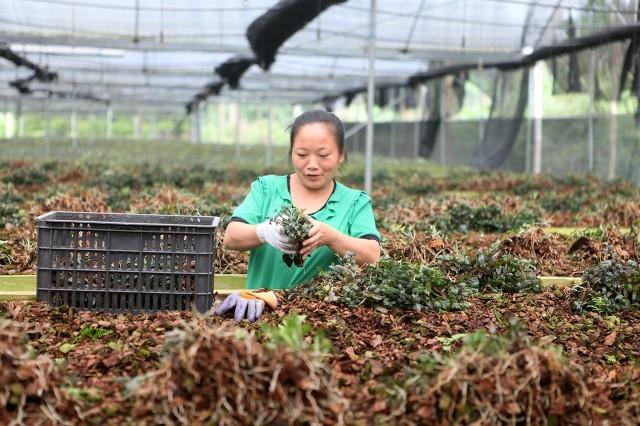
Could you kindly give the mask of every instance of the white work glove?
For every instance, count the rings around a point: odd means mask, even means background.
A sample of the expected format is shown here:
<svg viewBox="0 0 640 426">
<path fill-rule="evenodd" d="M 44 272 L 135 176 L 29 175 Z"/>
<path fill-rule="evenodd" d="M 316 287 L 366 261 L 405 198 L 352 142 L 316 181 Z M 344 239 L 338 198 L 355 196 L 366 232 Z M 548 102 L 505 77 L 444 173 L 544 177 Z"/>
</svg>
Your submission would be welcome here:
<svg viewBox="0 0 640 426">
<path fill-rule="evenodd" d="M 275 223 L 270 223 L 270 221 L 265 221 L 265 222 L 258 224 L 256 228 L 256 234 L 259 240 L 263 243 L 267 243 L 283 253 L 292 255 L 296 253 L 295 241 L 282 233 L 282 225 Z"/>
</svg>

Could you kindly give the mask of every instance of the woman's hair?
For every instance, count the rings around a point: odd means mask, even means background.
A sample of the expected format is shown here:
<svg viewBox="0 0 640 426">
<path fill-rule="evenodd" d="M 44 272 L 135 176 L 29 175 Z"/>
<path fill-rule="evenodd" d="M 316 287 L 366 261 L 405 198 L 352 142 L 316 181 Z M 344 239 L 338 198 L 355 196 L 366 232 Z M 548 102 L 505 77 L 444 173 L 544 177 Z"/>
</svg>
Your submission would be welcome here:
<svg viewBox="0 0 640 426">
<path fill-rule="evenodd" d="M 341 121 L 335 114 L 324 110 L 311 110 L 305 112 L 298 116 L 288 128 L 290 131 L 290 147 L 289 156 L 291 156 L 294 140 L 300 128 L 308 124 L 323 123 L 330 127 L 335 138 L 338 150 L 340 154 L 345 154 L 344 129 L 343 123 Z"/>
</svg>

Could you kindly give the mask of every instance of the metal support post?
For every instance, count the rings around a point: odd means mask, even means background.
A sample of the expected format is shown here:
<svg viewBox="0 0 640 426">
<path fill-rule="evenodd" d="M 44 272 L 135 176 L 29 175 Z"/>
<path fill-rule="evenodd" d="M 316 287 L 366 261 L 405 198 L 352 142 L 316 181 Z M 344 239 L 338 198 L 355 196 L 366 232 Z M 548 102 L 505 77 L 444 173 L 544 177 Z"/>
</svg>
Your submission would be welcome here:
<svg viewBox="0 0 640 426">
<path fill-rule="evenodd" d="M 24 115 L 22 109 L 22 103 L 20 97 L 17 101 L 16 106 L 16 112 L 18 123 L 18 138 L 23 138 L 24 136 Z"/>
<path fill-rule="evenodd" d="M 615 98 L 611 101 L 610 108 L 611 113 L 610 124 L 610 148 L 609 167 L 609 171 L 608 178 L 611 180 L 615 179 L 616 175 L 617 153 L 617 115 L 618 105 L 617 98 Z"/>
<path fill-rule="evenodd" d="M 447 118 L 448 114 L 447 107 L 447 83 L 446 79 L 449 77 L 443 77 L 440 82 L 441 86 L 440 91 L 440 159 L 439 163 L 442 165 L 446 165 L 447 137 Z"/>
<path fill-rule="evenodd" d="M 393 159 L 396 157 L 396 130 L 395 109 L 396 101 L 395 96 L 395 92 L 392 92 L 390 99 L 390 103 L 392 110 L 392 119 L 390 123 L 390 127 L 389 132 L 390 132 L 389 141 L 389 157 Z"/>
<path fill-rule="evenodd" d="M 237 102 L 235 106 L 235 143 L 235 159 L 238 160 L 240 159 L 240 140 L 241 118 L 241 111 L 239 102 Z"/>
<path fill-rule="evenodd" d="M 368 73 L 367 102 L 367 123 L 366 138 L 365 161 L 365 191 L 371 194 L 372 186 L 372 166 L 373 144 L 374 134 L 373 115 L 375 80 L 375 48 L 376 26 L 376 0 L 371 0 L 370 15 L 369 48 Z"/>
<path fill-rule="evenodd" d="M 112 137 L 113 115 L 113 108 L 111 104 L 109 104 L 107 108 L 106 119 L 106 133 L 105 135 L 108 140 Z"/>
<path fill-rule="evenodd" d="M 541 174 L 542 148 L 542 127 L 543 105 L 543 93 L 544 67 L 544 61 L 537 61 L 533 68 L 533 151 L 533 174 Z"/>
<path fill-rule="evenodd" d="M 427 90 L 426 86 L 420 86 L 418 90 L 417 96 L 418 98 L 416 103 L 414 119 L 415 117 L 413 140 L 413 151 L 414 161 L 418 160 L 420 156 L 420 131 L 425 110 Z"/>
<path fill-rule="evenodd" d="M 218 116 L 217 135 L 217 139 L 216 143 L 220 145 L 223 141 L 223 139 L 225 124 L 225 117 L 224 104 L 222 103 L 218 103 Z"/>
<path fill-rule="evenodd" d="M 141 126 L 142 125 L 141 120 L 141 115 L 140 111 L 137 111 L 135 115 L 133 117 L 134 137 L 135 140 L 140 140 L 141 138 L 142 131 Z"/>
<path fill-rule="evenodd" d="M 268 109 L 267 137 L 266 163 L 267 168 L 272 166 L 272 145 L 273 147 L 272 131 L 273 111 L 271 102 L 269 102 Z"/>
<path fill-rule="evenodd" d="M 70 136 L 72 143 L 73 149 L 77 148 L 77 113 L 75 103 L 74 101 L 70 117 Z"/>
<path fill-rule="evenodd" d="M 595 94 L 595 70 L 596 60 L 595 51 L 591 49 L 589 80 L 589 95 L 588 130 L 588 171 L 592 174 L 594 171 L 594 125 L 593 102 Z"/>
</svg>

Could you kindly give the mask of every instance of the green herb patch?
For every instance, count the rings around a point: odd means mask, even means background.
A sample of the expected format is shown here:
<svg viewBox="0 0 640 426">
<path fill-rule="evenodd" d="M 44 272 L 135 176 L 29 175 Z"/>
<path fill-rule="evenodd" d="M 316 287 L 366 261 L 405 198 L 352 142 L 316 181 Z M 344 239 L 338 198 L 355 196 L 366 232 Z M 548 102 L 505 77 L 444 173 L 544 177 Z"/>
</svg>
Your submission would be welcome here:
<svg viewBox="0 0 640 426">
<path fill-rule="evenodd" d="M 489 249 L 478 251 L 472 258 L 459 254 L 439 256 L 438 260 L 443 267 L 458 276 L 458 280 L 470 288 L 476 288 L 480 291 L 487 292 L 501 292 L 516 293 L 537 292 L 541 291 L 540 281 L 536 274 L 536 266 L 531 260 L 515 257 L 500 250 L 500 241 L 496 241 Z"/>
<path fill-rule="evenodd" d="M 463 284 L 457 284 L 446 278 L 443 272 L 435 268 L 384 258 L 374 265 L 358 266 L 352 256 L 347 256 L 339 263 L 331 266 L 329 271 L 320 275 L 307 291 L 327 301 L 342 304 L 348 307 L 363 306 L 373 307 L 378 306 L 393 308 L 421 310 L 459 310 L 465 306 L 464 297 L 469 292 Z"/>
<path fill-rule="evenodd" d="M 603 261 L 598 265 L 586 271 L 582 278 L 582 283 L 574 287 L 572 293 L 576 299 L 573 306 L 579 312 L 587 310 L 605 313 L 633 310 L 640 310 L 640 267 L 634 260 L 623 262 L 615 256 L 611 259 Z"/>
<path fill-rule="evenodd" d="M 525 225 L 533 225 L 542 221 L 542 214 L 538 211 L 527 208 L 512 214 L 507 214 L 503 212 L 502 208 L 495 204 L 483 205 L 477 207 L 473 207 L 465 203 L 456 203 L 449 208 L 445 214 L 436 216 L 429 221 L 430 224 L 435 226 L 443 232 L 466 232 L 473 231 L 494 233 L 492 232 L 505 232 L 519 228 Z"/>
</svg>

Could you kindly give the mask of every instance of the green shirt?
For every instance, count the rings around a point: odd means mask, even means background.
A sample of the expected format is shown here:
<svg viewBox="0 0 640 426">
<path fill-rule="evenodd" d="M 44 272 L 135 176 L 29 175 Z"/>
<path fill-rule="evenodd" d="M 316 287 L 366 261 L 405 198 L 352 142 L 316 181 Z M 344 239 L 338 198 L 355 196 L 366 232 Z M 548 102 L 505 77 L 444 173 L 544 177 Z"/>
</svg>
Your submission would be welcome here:
<svg viewBox="0 0 640 426">
<path fill-rule="evenodd" d="M 285 289 L 310 280 L 337 260 L 338 256 L 327 246 L 317 248 L 306 258 L 302 267 L 293 266 L 289 267 L 284 263 L 281 252 L 268 244 L 263 244 L 251 250 L 248 270 L 247 287 L 251 289 L 260 288 Z M 363 191 L 351 189 L 335 181 L 335 188 L 324 207 L 309 216 L 326 224 L 349 236 L 380 240 L 380 235 L 376 227 L 370 197 Z M 250 224 L 258 224 L 273 217 L 282 205 L 292 205 L 287 176 L 268 175 L 259 178 L 252 183 L 250 192 L 239 207 L 234 211 L 232 219 Z"/>
</svg>

